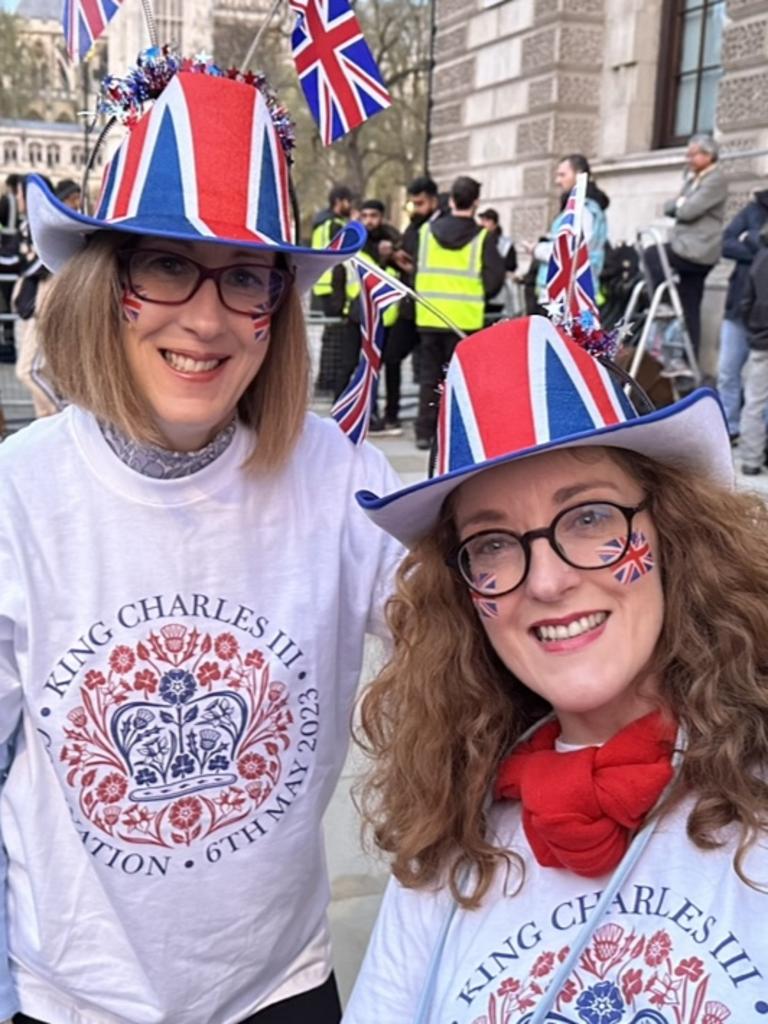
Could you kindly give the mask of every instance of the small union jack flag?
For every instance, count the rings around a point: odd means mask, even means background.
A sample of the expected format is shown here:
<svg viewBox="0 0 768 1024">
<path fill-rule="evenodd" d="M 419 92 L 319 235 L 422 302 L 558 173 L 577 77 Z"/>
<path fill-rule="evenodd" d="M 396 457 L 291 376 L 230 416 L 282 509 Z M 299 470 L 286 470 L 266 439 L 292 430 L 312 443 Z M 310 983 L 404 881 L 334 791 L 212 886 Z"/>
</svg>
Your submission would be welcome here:
<svg viewBox="0 0 768 1024">
<path fill-rule="evenodd" d="M 122 0 L 64 0 L 62 20 L 67 52 L 71 61 L 82 61 L 119 8 Z"/>
<path fill-rule="evenodd" d="M 361 354 L 359 363 L 347 387 L 334 404 L 330 414 L 355 445 L 362 443 L 367 434 L 370 417 L 373 386 L 378 377 L 382 360 L 383 323 L 382 316 L 383 311 L 403 296 L 394 278 L 377 268 L 356 264 L 361 286 L 360 300 L 361 314 Z"/>
<path fill-rule="evenodd" d="M 292 52 L 300 82 L 312 114 L 319 127 L 323 144 L 328 145 L 391 104 L 391 98 L 383 83 L 379 69 L 363 36 L 357 19 L 346 0 L 288 0 L 298 16 L 292 35 Z"/>
<path fill-rule="evenodd" d="M 629 548 L 623 558 L 611 566 L 611 570 L 618 581 L 623 584 L 633 583 L 654 568 L 655 560 L 647 539 L 642 532 L 632 532 Z M 607 563 L 612 561 L 625 546 L 626 537 L 612 539 L 598 549 L 597 553 L 601 560 Z"/>
<path fill-rule="evenodd" d="M 583 233 L 583 217 L 586 196 L 587 174 L 580 174 L 569 196 L 559 224 L 548 266 L 546 284 L 549 303 L 556 308 L 565 321 L 586 321 L 589 328 L 599 328 L 598 309 L 595 297 L 595 284 L 586 240 Z"/>
<path fill-rule="evenodd" d="M 480 615 L 485 618 L 494 618 L 498 616 L 498 609 L 497 604 L 486 596 L 472 591 L 471 594 L 472 600 Z M 497 584 L 495 574 L 484 572 L 478 574 L 475 578 L 475 585 L 487 589 L 495 589 Z"/>
</svg>

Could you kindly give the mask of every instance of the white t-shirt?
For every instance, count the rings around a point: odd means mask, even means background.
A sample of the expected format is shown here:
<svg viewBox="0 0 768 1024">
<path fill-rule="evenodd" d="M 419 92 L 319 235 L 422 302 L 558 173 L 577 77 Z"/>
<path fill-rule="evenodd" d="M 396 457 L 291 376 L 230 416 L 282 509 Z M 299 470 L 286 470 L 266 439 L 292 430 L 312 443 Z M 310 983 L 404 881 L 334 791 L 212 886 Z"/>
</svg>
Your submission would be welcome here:
<svg viewBox="0 0 768 1024">
<path fill-rule="evenodd" d="M 352 496 L 361 487 L 385 494 L 398 484 L 382 453 L 367 445 L 356 450 L 334 424 L 309 415 L 296 451 L 280 473 L 257 475 L 241 470 L 254 436 L 239 426 L 230 447 L 208 467 L 179 480 L 156 480 L 139 475 L 116 459 L 91 416 L 72 408 L 23 430 L 0 448 L 0 743 L 23 717 L 14 761 L 0 801 L 0 825 L 8 856 L 9 945 L 14 978 L 25 1013 L 55 1024 L 235 1024 L 260 1008 L 323 983 L 331 968 L 326 912 L 329 895 L 320 823 L 344 760 L 366 629 L 383 633 L 382 608 L 401 549 L 359 511 Z"/>
<path fill-rule="evenodd" d="M 660 823 L 634 870 L 624 882 L 582 954 L 547 1018 L 551 1024 L 743 1024 L 768 1022 L 768 896 L 749 887 L 739 880 L 732 866 L 733 846 L 709 853 L 694 848 L 685 835 L 685 817 L 691 806 L 685 805 Z M 517 894 L 518 869 L 500 870 L 482 906 L 476 911 L 455 911 L 438 970 L 434 997 L 425 1024 L 525 1024 L 612 876 L 583 879 L 565 870 L 541 867 L 531 855 L 521 824 L 518 803 L 496 804 L 491 819 L 499 844 L 523 854 L 526 880 Z M 448 891 L 410 891 L 391 881 L 343 1024 L 412 1024 L 426 980 L 432 950 L 452 905 Z M 768 845 L 765 840 L 747 857 L 746 870 L 754 882 L 768 884 Z"/>
</svg>

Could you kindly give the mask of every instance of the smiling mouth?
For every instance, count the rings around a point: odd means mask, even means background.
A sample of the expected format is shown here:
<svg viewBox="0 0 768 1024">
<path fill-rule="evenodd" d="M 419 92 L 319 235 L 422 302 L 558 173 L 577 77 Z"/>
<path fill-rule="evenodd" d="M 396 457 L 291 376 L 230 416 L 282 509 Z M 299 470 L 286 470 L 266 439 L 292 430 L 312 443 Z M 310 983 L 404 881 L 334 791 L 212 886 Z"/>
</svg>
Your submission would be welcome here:
<svg viewBox="0 0 768 1024">
<path fill-rule="evenodd" d="M 591 632 L 601 626 L 608 618 L 608 612 L 596 612 L 573 620 L 567 624 L 557 625 L 546 625 L 534 626 L 532 631 L 540 642 L 545 643 L 565 640 Z"/>
<path fill-rule="evenodd" d="M 180 372 L 189 373 L 205 373 L 215 369 L 222 365 L 227 357 L 216 359 L 199 360 L 168 350 L 161 350 L 161 353 L 166 362 L 174 369 Z"/>
</svg>

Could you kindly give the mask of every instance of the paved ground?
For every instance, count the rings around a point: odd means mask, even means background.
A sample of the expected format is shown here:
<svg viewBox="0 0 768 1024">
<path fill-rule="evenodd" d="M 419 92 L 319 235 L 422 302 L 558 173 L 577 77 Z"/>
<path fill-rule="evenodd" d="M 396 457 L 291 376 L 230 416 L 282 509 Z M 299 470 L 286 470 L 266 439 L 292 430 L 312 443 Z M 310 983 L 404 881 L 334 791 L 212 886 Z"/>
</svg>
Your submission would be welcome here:
<svg viewBox="0 0 768 1024">
<path fill-rule="evenodd" d="M 361 756 L 353 751 L 350 755 L 325 819 L 327 857 L 332 886 L 331 925 L 334 940 L 336 969 L 343 998 L 348 995 L 361 961 L 387 876 L 386 864 L 362 852 L 359 837 L 359 822 L 349 793 L 362 768 Z M 403 415 L 405 430 L 402 437 L 374 437 L 374 441 L 386 454 L 405 483 L 415 482 L 426 477 L 427 453 L 417 451 L 413 442 L 412 421 L 415 415 L 416 397 L 414 384 L 406 382 L 404 389 Z M 12 367 L 0 364 L 0 394 L 12 418 L 23 419 L 31 414 L 23 392 L 12 378 Z M 366 659 L 361 683 L 371 678 L 381 657 L 381 647 L 374 640 L 366 647 Z M 739 486 L 768 495 L 768 470 L 760 476 L 746 478 L 739 474 Z M 315 410 L 327 414 L 329 403 L 315 402 Z M 738 449 L 734 455 L 738 466 Z"/>
</svg>

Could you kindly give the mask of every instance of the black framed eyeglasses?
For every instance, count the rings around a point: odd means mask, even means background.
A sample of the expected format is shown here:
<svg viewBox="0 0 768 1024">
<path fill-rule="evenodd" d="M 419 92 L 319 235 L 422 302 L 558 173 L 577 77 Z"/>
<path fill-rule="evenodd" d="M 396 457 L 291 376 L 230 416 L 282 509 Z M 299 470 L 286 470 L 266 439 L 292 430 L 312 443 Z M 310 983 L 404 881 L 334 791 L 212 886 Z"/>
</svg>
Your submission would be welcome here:
<svg viewBox="0 0 768 1024">
<path fill-rule="evenodd" d="M 547 527 L 531 530 L 521 534 L 502 529 L 483 530 L 465 539 L 446 559 L 447 564 L 457 570 L 468 587 L 477 594 L 488 597 L 502 596 L 520 587 L 529 573 L 532 541 L 545 538 L 553 550 L 564 562 L 576 569 L 593 570 L 607 568 L 621 561 L 629 550 L 632 540 L 632 523 L 635 515 L 647 507 L 647 499 L 635 506 L 626 506 L 604 501 L 583 503 L 561 510 Z"/>
<path fill-rule="evenodd" d="M 209 268 L 184 255 L 158 249 L 136 249 L 120 252 L 118 257 L 125 273 L 129 289 L 142 301 L 165 305 L 180 305 L 192 298 L 204 281 L 210 278 L 215 282 L 220 300 L 227 310 L 249 316 L 273 313 L 279 308 L 287 295 L 293 280 L 293 275 L 289 270 L 246 260 L 222 267 Z"/>
</svg>

